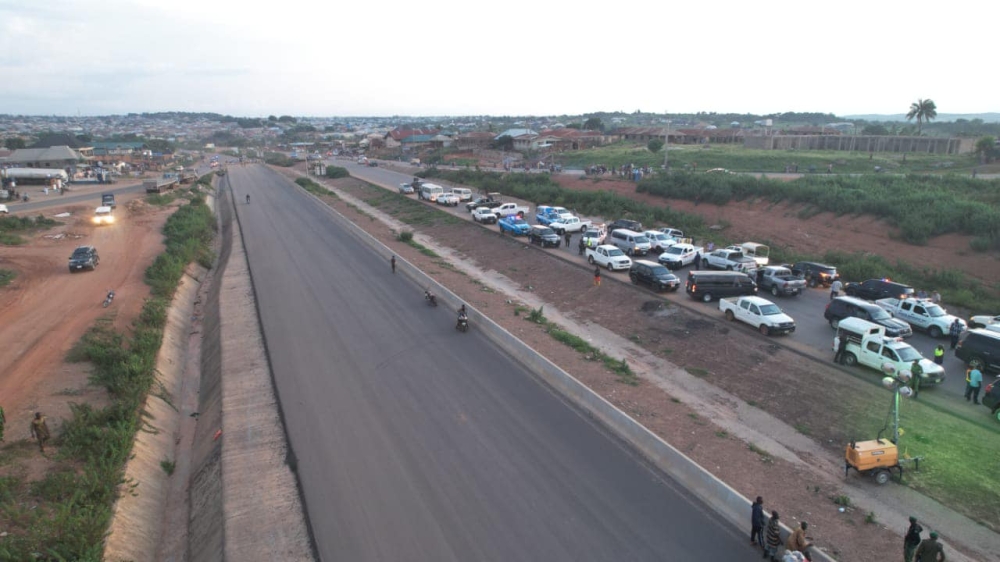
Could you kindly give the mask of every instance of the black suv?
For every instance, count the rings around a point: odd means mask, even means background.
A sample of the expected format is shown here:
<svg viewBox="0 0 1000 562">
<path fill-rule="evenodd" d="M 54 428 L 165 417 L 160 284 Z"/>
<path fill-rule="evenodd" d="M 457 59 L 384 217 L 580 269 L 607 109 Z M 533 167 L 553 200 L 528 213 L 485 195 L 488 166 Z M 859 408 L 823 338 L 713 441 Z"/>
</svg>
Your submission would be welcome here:
<svg viewBox="0 0 1000 562">
<path fill-rule="evenodd" d="M 81 246 L 75 249 L 69 260 L 69 270 L 71 273 L 85 269 L 95 270 L 99 262 L 99 256 L 95 246 Z"/>
<path fill-rule="evenodd" d="M 1000 385 L 997 380 L 985 386 L 984 394 L 981 400 L 982 404 L 991 409 L 991 414 L 1000 422 Z"/>
<path fill-rule="evenodd" d="M 853 296 L 872 301 L 884 298 L 892 298 L 901 299 L 913 296 L 915 292 L 912 287 L 902 284 L 883 279 L 872 279 L 859 283 L 848 283 L 845 287 L 846 295 Z"/>
<path fill-rule="evenodd" d="M 834 281 L 840 277 L 836 269 L 836 267 L 816 262 L 798 262 L 790 267 L 792 273 L 805 279 L 809 287 L 816 287 L 820 285 L 828 288 Z"/>
<path fill-rule="evenodd" d="M 558 248 L 561 243 L 561 237 L 555 233 L 552 229 L 546 226 L 538 225 L 533 225 L 527 235 L 529 243 L 537 244 L 543 247 L 553 247 Z"/>
<path fill-rule="evenodd" d="M 618 229 L 625 229 L 640 233 L 644 230 L 641 223 L 637 221 L 626 219 L 618 219 L 606 227 L 606 232 L 610 233 Z"/>
<path fill-rule="evenodd" d="M 664 266 L 657 263 L 645 260 L 634 260 L 629 272 L 629 276 L 633 284 L 646 284 L 657 291 L 677 291 L 680 285 L 680 279 L 672 273 Z"/>
<path fill-rule="evenodd" d="M 908 338 L 913 335 L 912 327 L 905 321 L 897 319 L 876 304 L 853 297 L 844 297 L 833 298 L 825 309 L 824 316 L 835 330 L 843 318 L 856 317 L 883 326 L 887 336 Z"/>
<path fill-rule="evenodd" d="M 975 329 L 965 331 L 957 345 L 955 352 L 956 357 L 963 361 L 970 367 L 976 368 L 983 372 L 988 372 L 1000 373 L 1000 333 L 983 329 Z"/>
</svg>

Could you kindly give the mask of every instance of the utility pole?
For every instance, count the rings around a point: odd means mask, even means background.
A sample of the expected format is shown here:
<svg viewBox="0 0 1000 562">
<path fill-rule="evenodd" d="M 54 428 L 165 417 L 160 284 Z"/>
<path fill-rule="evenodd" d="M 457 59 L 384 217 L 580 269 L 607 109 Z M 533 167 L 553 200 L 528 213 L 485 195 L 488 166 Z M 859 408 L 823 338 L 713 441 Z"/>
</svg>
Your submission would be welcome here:
<svg viewBox="0 0 1000 562">
<path fill-rule="evenodd" d="M 664 161 L 664 170 L 669 172 L 668 152 L 669 154 L 669 130 L 670 120 L 666 117 L 667 115 L 665 111 L 666 130 L 666 134 L 664 146 L 664 154 L 665 152 Z"/>
</svg>

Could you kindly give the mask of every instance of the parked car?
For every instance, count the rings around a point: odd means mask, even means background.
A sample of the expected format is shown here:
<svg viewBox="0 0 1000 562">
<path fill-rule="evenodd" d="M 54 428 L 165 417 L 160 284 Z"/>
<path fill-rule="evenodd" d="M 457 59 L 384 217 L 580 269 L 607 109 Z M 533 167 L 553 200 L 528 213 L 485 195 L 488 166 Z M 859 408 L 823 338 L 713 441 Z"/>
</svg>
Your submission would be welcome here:
<svg viewBox="0 0 1000 562">
<path fill-rule="evenodd" d="M 879 372 L 887 362 L 898 371 L 908 370 L 913 361 L 918 361 L 923 372 L 921 385 L 940 384 L 946 379 L 943 367 L 925 358 L 913 347 L 897 338 L 887 337 L 882 327 L 858 318 L 848 318 L 841 322 L 836 336 L 846 342 L 842 361 L 846 366 L 862 365 Z"/>
<path fill-rule="evenodd" d="M 650 251 L 658 254 L 664 251 L 678 241 L 677 239 L 657 230 L 647 230 L 642 233 L 649 241 L 651 247 Z"/>
<path fill-rule="evenodd" d="M 912 287 L 886 279 L 870 279 L 860 283 L 848 283 L 845 287 L 845 291 L 847 295 L 861 298 L 867 300 L 873 301 L 884 298 L 890 298 L 903 299 L 913 296 L 915 292 Z"/>
<path fill-rule="evenodd" d="M 437 196 L 436 201 L 437 204 L 447 206 L 458 206 L 459 202 L 459 196 L 452 192 L 446 192 Z"/>
<path fill-rule="evenodd" d="M 965 331 L 966 326 L 964 321 L 950 314 L 940 306 L 927 299 L 920 299 L 912 298 L 906 299 L 887 298 L 877 300 L 875 303 L 897 318 L 905 321 L 915 328 L 926 331 L 932 338 L 938 338 L 948 335 L 951 325 L 957 320 Z"/>
<path fill-rule="evenodd" d="M 606 236 L 606 231 L 603 224 L 599 225 L 593 225 L 586 228 L 582 235 L 582 239 L 585 247 L 595 247 L 604 243 Z"/>
<path fill-rule="evenodd" d="M 887 311 L 875 304 L 855 297 L 841 296 L 833 299 L 827 304 L 824 315 L 832 328 L 837 329 L 841 320 L 848 318 L 859 318 L 883 327 L 887 336 L 907 338 L 913 335 L 912 327 L 903 320 L 893 318 Z"/>
<path fill-rule="evenodd" d="M 651 244 L 644 234 L 624 229 L 611 230 L 610 243 L 616 246 L 625 252 L 629 256 L 637 255 L 642 256 L 647 254 L 651 249 Z"/>
<path fill-rule="evenodd" d="M 558 235 L 549 227 L 541 225 L 532 225 L 527 234 L 528 242 L 544 247 L 552 247 L 557 248 L 561 245 L 562 238 Z"/>
<path fill-rule="evenodd" d="M 795 331 L 795 323 L 793 319 L 782 311 L 777 305 L 763 298 L 755 296 L 744 296 L 740 297 L 724 298 L 719 300 L 719 308 L 729 321 L 739 320 L 754 327 L 763 335 L 788 334 Z"/>
<path fill-rule="evenodd" d="M 530 226 L 524 219 L 516 215 L 502 217 L 498 222 L 501 233 L 510 233 L 515 236 L 529 234 Z"/>
<path fill-rule="evenodd" d="M 694 246 L 688 243 L 679 243 L 669 247 L 657 257 L 657 261 L 672 270 L 675 270 L 695 262 L 704 252 L 704 248 L 700 246 Z"/>
<path fill-rule="evenodd" d="M 485 224 L 496 224 L 498 220 L 496 213 L 491 209 L 487 207 L 479 207 L 472 212 L 473 221 Z"/>
<path fill-rule="evenodd" d="M 71 274 L 85 269 L 95 270 L 99 263 L 100 259 L 96 247 L 88 245 L 77 247 L 69 259 L 69 270 Z"/>
<path fill-rule="evenodd" d="M 985 386 L 984 394 L 981 399 L 981 403 L 985 406 L 990 409 L 992 416 L 1000 422 L 1000 386 L 999 381 L 995 381 Z"/>
<path fill-rule="evenodd" d="M 591 248 L 586 249 L 587 260 L 591 265 L 595 264 L 606 267 L 609 271 L 626 270 L 630 269 L 632 264 L 631 259 L 627 256 L 618 248 L 612 245 L 606 244 Z"/>
<path fill-rule="evenodd" d="M 411 194 L 416 193 L 411 183 L 399 183 L 399 193 L 404 194 Z"/>
<path fill-rule="evenodd" d="M 659 232 L 663 233 L 672 238 L 678 241 L 684 238 L 684 234 L 681 230 L 669 227 L 658 228 Z"/>
<path fill-rule="evenodd" d="M 679 278 L 668 270 L 665 266 L 648 260 L 637 260 L 633 262 L 629 272 L 629 276 L 633 284 L 645 284 L 657 291 L 677 291 L 681 283 Z"/>
<path fill-rule="evenodd" d="M 977 315 L 971 317 L 968 323 L 970 329 L 977 328 L 982 328 L 996 324 L 1000 324 L 1000 315 Z"/>
<path fill-rule="evenodd" d="M 637 232 L 641 232 L 644 230 L 641 223 L 637 221 L 626 219 L 619 219 L 607 226 L 608 232 L 612 232 L 617 229 L 624 229 Z"/>
<path fill-rule="evenodd" d="M 966 331 L 961 335 L 955 351 L 955 356 L 971 367 L 977 368 L 984 372 L 1000 373 L 1000 333 L 984 329 L 974 329 Z"/>
<path fill-rule="evenodd" d="M 757 287 L 754 281 L 745 273 L 733 271 L 689 271 L 686 284 L 686 292 L 693 299 L 709 302 L 722 297 L 736 296 L 755 295 L 757 291 Z"/>
<path fill-rule="evenodd" d="M 797 296 L 806 288 L 806 282 L 799 276 L 794 275 L 788 267 L 780 266 L 766 266 L 756 271 L 757 282 L 759 290 L 764 291 L 768 291 L 774 296 Z"/>
<path fill-rule="evenodd" d="M 8 207 L 4 204 L 0 204 L 0 214 L 9 214 L 9 212 Z"/>
<path fill-rule="evenodd" d="M 793 274 L 801 276 L 805 279 L 809 287 L 815 287 L 819 286 L 828 287 L 839 277 L 836 267 L 816 262 L 798 262 L 790 266 Z"/>
</svg>

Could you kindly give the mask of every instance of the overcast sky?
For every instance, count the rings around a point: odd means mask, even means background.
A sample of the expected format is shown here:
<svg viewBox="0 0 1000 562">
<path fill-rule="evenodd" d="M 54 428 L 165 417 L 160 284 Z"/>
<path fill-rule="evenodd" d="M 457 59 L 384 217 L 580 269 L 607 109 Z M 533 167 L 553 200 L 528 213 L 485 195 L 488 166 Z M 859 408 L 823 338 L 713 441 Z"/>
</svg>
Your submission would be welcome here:
<svg viewBox="0 0 1000 562">
<path fill-rule="evenodd" d="M 215 112 L 239 116 L 544 115 L 577 114 L 600 111 L 771 113 L 789 111 L 831 112 L 838 115 L 904 113 L 917 98 L 933 98 L 940 113 L 978 113 L 998 110 L 994 71 L 996 12 L 989 2 L 958 0 L 940 3 L 877 0 L 828 2 L 719 0 L 704 2 L 621 0 L 613 2 L 404 0 L 361 1 L 286 0 L 271 2 L 216 0 L 0 0 L 0 114 L 98 115 L 179 110 Z"/>
</svg>

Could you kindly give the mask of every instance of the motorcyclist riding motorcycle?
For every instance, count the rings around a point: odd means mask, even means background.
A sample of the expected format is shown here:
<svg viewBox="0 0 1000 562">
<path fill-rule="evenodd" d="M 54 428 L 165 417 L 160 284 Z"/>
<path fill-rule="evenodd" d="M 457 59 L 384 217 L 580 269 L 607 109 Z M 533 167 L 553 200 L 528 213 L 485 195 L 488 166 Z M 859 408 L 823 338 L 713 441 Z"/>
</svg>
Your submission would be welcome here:
<svg viewBox="0 0 1000 562">
<path fill-rule="evenodd" d="M 429 290 L 425 290 L 425 300 L 429 302 L 427 303 L 432 306 L 437 306 L 436 298 L 434 294 L 432 294 Z"/>
<path fill-rule="evenodd" d="M 456 328 L 464 331 L 468 326 L 468 317 L 465 305 L 463 303 L 458 312 L 458 317 L 457 321 Z"/>
</svg>

